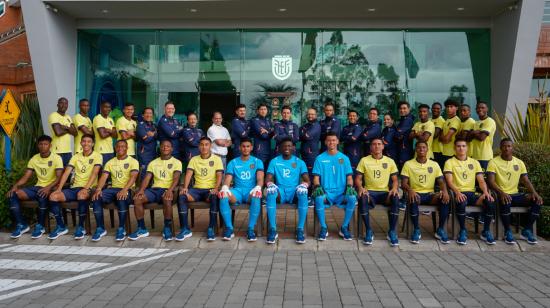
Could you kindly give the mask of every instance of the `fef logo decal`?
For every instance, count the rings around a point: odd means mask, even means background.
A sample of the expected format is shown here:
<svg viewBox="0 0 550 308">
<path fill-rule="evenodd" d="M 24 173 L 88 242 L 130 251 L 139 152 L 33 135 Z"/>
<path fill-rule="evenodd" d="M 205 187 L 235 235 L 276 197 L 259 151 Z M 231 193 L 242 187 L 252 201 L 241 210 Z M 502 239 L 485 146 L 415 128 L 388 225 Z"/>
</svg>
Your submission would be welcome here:
<svg viewBox="0 0 550 308">
<path fill-rule="evenodd" d="M 292 72 L 292 57 L 288 55 L 275 55 L 272 59 L 272 72 L 274 77 L 279 80 L 285 80 L 289 78 Z"/>
</svg>

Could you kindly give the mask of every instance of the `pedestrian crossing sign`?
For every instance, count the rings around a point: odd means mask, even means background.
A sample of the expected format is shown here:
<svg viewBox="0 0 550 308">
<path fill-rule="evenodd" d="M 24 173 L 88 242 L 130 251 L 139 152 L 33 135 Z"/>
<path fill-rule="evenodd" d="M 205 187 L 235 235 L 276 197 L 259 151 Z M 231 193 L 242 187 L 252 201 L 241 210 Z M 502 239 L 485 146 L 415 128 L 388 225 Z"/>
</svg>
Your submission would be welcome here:
<svg viewBox="0 0 550 308">
<path fill-rule="evenodd" d="M 20 115 L 20 109 L 17 104 L 10 90 L 8 89 L 2 100 L 0 104 L 0 124 L 8 136 L 11 138 L 18 119 Z"/>
</svg>

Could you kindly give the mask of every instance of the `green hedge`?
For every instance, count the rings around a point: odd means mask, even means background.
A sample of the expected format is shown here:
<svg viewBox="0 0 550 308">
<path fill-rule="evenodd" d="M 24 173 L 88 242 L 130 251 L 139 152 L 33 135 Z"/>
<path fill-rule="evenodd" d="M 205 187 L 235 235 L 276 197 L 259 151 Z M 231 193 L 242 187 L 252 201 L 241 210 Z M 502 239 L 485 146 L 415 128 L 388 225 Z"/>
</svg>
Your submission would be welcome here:
<svg viewBox="0 0 550 308">
<path fill-rule="evenodd" d="M 9 173 L 6 172 L 4 164 L 0 164 L 0 228 L 9 228 L 12 222 L 11 216 L 9 210 L 9 204 L 6 195 L 7 192 L 11 187 L 15 181 L 21 177 L 25 171 L 26 167 L 26 161 L 16 161 L 12 163 L 12 171 Z M 34 184 L 35 179 L 32 179 L 32 180 Z"/>
</svg>

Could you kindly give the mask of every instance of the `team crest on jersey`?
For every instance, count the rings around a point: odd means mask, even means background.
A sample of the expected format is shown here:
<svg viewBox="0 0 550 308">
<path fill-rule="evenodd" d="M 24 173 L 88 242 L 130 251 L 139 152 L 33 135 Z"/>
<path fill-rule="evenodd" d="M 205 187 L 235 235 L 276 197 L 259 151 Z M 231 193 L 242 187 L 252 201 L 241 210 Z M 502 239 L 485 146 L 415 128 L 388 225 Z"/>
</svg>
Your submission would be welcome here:
<svg viewBox="0 0 550 308">
<path fill-rule="evenodd" d="M 479 126 L 480 130 L 483 126 L 483 123 L 480 123 Z"/>
<path fill-rule="evenodd" d="M 473 164 L 468 164 L 468 168 L 471 170 L 475 169 L 474 168 Z"/>
<path fill-rule="evenodd" d="M 294 170 L 297 166 L 297 165 L 294 161 L 291 165 L 293 169 L 294 167 Z"/>
<path fill-rule="evenodd" d="M 52 161 L 48 161 L 48 165 L 50 168 L 53 164 L 53 162 Z"/>
<path fill-rule="evenodd" d="M 519 166 L 518 165 L 514 165 L 513 167 L 514 171 L 518 171 L 519 170 Z"/>
<path fill-rule="evenodd" d="M 173 164 L 168 164 L 167 167 L 169 169 L 171 169 L 173 166 Z"/>
<path fill-rule="evenodd" d="M 214 166 L 214 161 L 209 161 L 209 166 L 212 167 Z"/>
<path fill-rule="evenodd" d="M 340 163 L 338 164 L 343 164 L 344 162 L 343 158 L 339 158 L 338 162 Z"/>
<path fill-rule="evenodd" d="M 255 168 L 255 164 L 250 164 L 250 169 L 254 169 Z"/>
<path fill-rule="evenodd" d="M 125 163 L 123 167 L 125 168 L 123 169 L 128 169 L 129 167 L 129 163 Z"/>
<path fill-rule="evenodd" d="M 428 167 L 427 169 L 429 174 L 430 172 L 430 174 L 433 173 L 433 168 L 432 167 Z"/>
<path fill-rule="evenodd" d="M 388 165 L 387 163 L 382 163 L 382 165 L 383 169 L 387 169 Z"/>
<path fill-rule="evenodd" d="M 94 161 L 94 159 L 89 159 L 89 164 L 92 164 Z"/>
<path fill-rule="evenodd" d="M 422 125 L 421 128 L 422 132 L 425 128 L 425 125 Z"/>
</svg>

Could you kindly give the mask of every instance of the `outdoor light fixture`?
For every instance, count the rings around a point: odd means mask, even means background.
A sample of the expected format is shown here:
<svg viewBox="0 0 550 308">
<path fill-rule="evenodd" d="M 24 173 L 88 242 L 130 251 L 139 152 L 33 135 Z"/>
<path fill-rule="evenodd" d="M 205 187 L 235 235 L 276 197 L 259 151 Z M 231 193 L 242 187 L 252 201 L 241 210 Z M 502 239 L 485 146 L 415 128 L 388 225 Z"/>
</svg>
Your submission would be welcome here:
<svg viewBox="0 0 550 308">
<path fill-rule="evenodd" d="M 376 8 L 368 8 L 369 13 L 370 12 L 372 12 L 376 11 Z"/>
<path fill-rule="evenodd" d="M 466 9 L 463 7 L 458 7 L 457 10 L 459 11 L 463 11 Z"/>
<path fill-rule="evenodd" d="M 278 11 L 280 12 L 284 12 L 288 10 L 285 8 L 279 8 Z"/>
<path fill-rule="evenodd" d="M 45 8 L 54 12 L 54 13 L 58 13 L 58 9 L 50 4 L 47 4 L 46 3 Z"/>
<path fill-rule="evenodd" d="M 103 9 L 102 8 L 101 13 L 105 14 L 109 13 L 109 10 L 107 9 Z"/>
<path fill-rule="evenodd" d="M 192 8 L 188 10 L 192 13 L 194 13 L 198 12 L 198 10 L 194 8 Z"/>
</svg>

